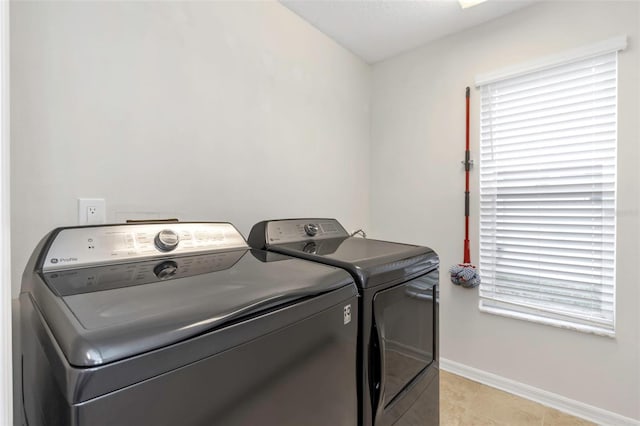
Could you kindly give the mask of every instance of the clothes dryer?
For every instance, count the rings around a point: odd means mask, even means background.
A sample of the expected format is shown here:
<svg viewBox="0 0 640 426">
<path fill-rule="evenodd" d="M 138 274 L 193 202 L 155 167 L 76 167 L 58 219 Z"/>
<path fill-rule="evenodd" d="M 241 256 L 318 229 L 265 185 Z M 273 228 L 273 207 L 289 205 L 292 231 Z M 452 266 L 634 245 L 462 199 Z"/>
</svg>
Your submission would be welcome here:
<svg viewBox="0 0 640 426">
<path fill-rule="evenodd" d="M 359 288 L 359 345 L 358 368 L 359 420 L 360 425 L 439 425 L 438 314 L 438 298 L 439 258 L 431 248 L 350 236 L 336 219 L 289 219 L 264 221 L 253 226 L 248 239 L 249 244 L 254 247 L 341 268 L 350 273 Z"/>
</svg>

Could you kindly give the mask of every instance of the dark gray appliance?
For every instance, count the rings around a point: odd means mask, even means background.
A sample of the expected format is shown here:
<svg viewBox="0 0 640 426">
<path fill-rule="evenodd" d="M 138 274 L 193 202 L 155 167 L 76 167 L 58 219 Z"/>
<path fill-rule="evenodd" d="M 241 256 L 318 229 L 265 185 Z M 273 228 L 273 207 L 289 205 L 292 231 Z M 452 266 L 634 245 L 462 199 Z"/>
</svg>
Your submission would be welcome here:
<svg viewBox="0 0 640 426">
<path fill-rule="evenodd" d="M 242 235 L 229 223 L 192 223 L 144 224 L 57 228 L 39 243 L 24 273 L 21 292 L 22 366 L 24 411 L 28 425 L 146 426 L 172 425 L 353 425 L 357 420 L 356 374 L 357 322 L 357 289 L 351 276 L 343 270 L 285 256 L 249 249 Z"/>
<path fill-rule="evenodd" d="M 364 425 L 439 425 L 439 413 L 438 320 L 437 293 L 439 258 L 431 248 L 369 239 L 351 237 L 335 219 L 288 219 L 259 222 L 252 228 L 248 240 L 251 246 L 342 268 L 353 276 L 360 290 L 358 391 L 359 399 L 359 424 Z"/>
</svg>

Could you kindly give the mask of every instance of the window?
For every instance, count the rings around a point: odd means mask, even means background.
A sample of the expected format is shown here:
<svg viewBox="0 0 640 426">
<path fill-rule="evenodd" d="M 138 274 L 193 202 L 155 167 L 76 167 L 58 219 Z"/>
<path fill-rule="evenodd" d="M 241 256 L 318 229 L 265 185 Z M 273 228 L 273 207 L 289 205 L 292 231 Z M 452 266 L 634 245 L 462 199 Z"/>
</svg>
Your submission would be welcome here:
<svg viewBox="0 0 640 426">
<path fill-rule="evenodd" d="M 605 335 L 614 335 L 615 309 L 616 150 L 617 140 L 617 56 L 620 42 L 603 50 L 604 43 L 595 54 L 592 50 L 525 71 L 521 70 L 514 75 L 481 82 L 480 151 L 480 307 L 482 311 Z"/>
</svg>

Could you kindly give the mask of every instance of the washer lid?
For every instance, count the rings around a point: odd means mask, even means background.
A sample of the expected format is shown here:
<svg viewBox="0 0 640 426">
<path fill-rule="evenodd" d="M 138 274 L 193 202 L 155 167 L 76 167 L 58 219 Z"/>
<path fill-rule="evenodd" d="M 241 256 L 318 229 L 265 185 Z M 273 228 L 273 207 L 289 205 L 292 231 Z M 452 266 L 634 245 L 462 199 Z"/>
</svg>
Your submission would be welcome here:
<svg viewBox="0 0 640 426">
<path fill-rule="evenodd" d="M 186 257 L 59 271 L 39 275 L 34 273 L 32 296 L 69 363 L 78 367 L 90 367 L 112 362 L 173 344 L 258 314 L 270 312 L 290 303 L 354 284 L 352 278 L 342 270 L 283 256 L 270 259 L 244 249 Z M 162 265 L 171 269 L 165 276 L 161 274 Z"/>
</svg>

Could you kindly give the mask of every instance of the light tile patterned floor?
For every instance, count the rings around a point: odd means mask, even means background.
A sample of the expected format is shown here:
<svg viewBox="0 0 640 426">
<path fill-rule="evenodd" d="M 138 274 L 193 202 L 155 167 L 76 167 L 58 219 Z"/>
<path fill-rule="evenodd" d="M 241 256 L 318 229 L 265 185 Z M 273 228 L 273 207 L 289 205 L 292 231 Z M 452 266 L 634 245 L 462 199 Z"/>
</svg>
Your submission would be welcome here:
<svg viewBox="0 0 640 426">
<path fill-rule="evenodd" d="M 513 426 L 521 425 L 526 426 L 532 425 L 541 426 L 579 426 L 594 425 L 593 423 L 574 417 L 556 410 L 496 389 L 441 370 L 440 375 L 440 426 L 506 425 Z"/>
</svg>

